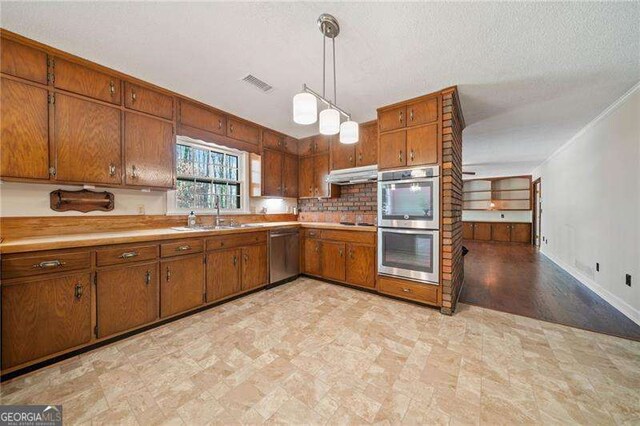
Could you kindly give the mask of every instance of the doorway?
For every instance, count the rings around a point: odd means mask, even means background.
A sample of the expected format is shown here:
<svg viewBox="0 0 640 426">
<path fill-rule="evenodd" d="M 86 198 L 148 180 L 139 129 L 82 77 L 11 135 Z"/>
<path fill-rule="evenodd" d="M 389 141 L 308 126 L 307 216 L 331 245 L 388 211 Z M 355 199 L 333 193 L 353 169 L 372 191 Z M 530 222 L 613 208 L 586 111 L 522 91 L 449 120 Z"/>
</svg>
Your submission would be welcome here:
<svg viewBox="0 0 640 426">
<path fill-rule="evenodd" d="M 533 243 L 536 247 L 540 247 L 541 241 L 541 221 L 542 217 L 541 194 L 541 178 L 538 178 L 532 183 L 533 189 Z"/>
</svg>

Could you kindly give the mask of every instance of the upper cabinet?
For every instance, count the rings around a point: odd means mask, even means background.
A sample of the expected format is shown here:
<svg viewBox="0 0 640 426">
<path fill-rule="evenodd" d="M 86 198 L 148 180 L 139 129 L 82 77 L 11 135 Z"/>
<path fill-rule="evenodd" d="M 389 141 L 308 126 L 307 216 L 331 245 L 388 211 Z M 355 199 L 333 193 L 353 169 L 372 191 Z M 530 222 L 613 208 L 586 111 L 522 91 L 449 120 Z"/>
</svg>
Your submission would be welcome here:
<svg viewBox="0 0 640 426">
<path fill-rule="evenodd" d="M 319 154 L 328 153 L 329 152 L 331 136 L 328 136 L 320 134 L 299 140 L 298 149 L 298 154 L 301 156 L 307 156 Z"/>
<path fill-rule="evenodd" d="M 377 156 L 378 156 L 378 169 L 385 169 L 418 166 L 438 163 L 439 141 L 441 137 L 441 124 L 439 118 L 440 93 L 410 100 L 399 105 L 398 104 L 378 109 L 378 128 L 379 132 Z"/>
<path fill-rule="evenodd" d="M 38 179 L 49 179 L 49 115 L 48 94 L 46 89 L 14 80 L 2 78 L 0 96 L 0 168 L 3 177 Z"/>
<path fill-rule="evenodd" d="M 227 136 L 231 138 L 252 144 L 257 146 L 260 142 L 261 131 L 259 127 L 243 120 L 232 118 L 227 119 Z"/>
<path fill-rule="evenodd" d="M 0 68 L 2 73 L 21 78 L 42 84 L 47 84 L 47 54 L 43 51 L 30 47 L 8 39 L 2 38 L 0 45 Z"/>
<path fill-rule="evenodd" d="M 129 82 L 125 82 L 125 92 L 124 103 L 127 108 L 171 120 L 173 117 L 174 101 L 173 97 Z"/>
<path fill-rule="evenodd" d="M 264 149 L 262 157 L 262 196 L 268 196 L 298 198 L 298 157 L 296 156 L 271 149 Z"/>
<path fill-rule="evenodd" d="M 226 133 L 227 121 L 226 116 L 219 112 L 189 102 L 184 100 L 179 100 L 180 110 L 178 120 L 180 124 L 220 135 L 225 135 Z"/>
<path fill-rule="evenodd" d="M 54 58 L 52 63 L 53 81 L 55 88 L 86 96 L 95 99 L 115 104 L 121 104 L 121 84 L 119 79 L 112 76 L 85 66 L 59 58 Z"/>
<path fill-rule="evenodd" d="M 168 188 L 173 187 L 174 142 L 173 125 L 169 122 L 134 113 L 129 112 L 125 113 L 125 131 L 124 135 L 125 147 L 125 184 L 133 186 Z"/>
<path fill-rule="evenodd" d="M 283 150 L 284 146 L 285 136 L 268 130 L 264 130 L 263 133 L 262 140 L 263 144 L 263 148 L 266 148 L 278 150 Z"/>
<path fill-rule="evenodd" d="M 338 135 L 330 138 L 331 164 L 331 170 L 337 170 L 356 167 L 368 166 L 377 164 L 377 154 L 378 134 L 377 123 L 375 121 L 366 123 L 360 125 L 359 134 L 359 141 L 355 144 L 340 144 Z"/>
</svg>

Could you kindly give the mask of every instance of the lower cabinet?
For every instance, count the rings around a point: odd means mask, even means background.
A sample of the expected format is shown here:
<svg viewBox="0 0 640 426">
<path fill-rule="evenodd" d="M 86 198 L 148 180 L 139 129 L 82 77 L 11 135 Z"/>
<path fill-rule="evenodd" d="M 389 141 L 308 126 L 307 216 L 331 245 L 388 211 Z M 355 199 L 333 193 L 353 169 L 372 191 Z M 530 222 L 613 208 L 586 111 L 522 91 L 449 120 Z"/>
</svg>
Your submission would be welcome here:
<svg viewBox="0 0 640 426">
<path fill-rule="evenodd" d="M 354 244 L 347 244 L 346 272 L 346 281 L 353 284 L 365 287 L 374 288 L 375 284 L 376 250 L 375 246 L 371 246 Z"/>
<path fill-rule="evenodd" d="M 259 287 L 268 283 L 268 252 L 266 243 L 261 245 L 250 246 L 242 248 L 242 256 L 243 260 L 242 267 L 242 291 Z"/>
<path fill-rule="evenodd" d="M 229 249 L 211 252 L 207 254 L 206 261 L 207 270 L 206 277 L 206 298 L 207 302 L 212 302 L 237 293 L 241 291 L 240 271 L 241 249 Z"/>
<path fill-rule="evenodd" d="M 501 222 L 496 223 L 486 222 L 464 222 L 463 227 L 463 238 L 469 240 L 491 241 L 504 242 L 531 243 L 531 223 L 525 223 Z"/>
<path fill-rule="evenodd" d="M 91 276 L 89 272 L 53 278 L 45 278 L 2 285 L 2 370 L 87 343 L 91 340 Z"/>
<path fill-rule="evenodd" d="M 179 257 L 160 261 L 160 268 L 161 279 L 160 290 L 160 317 L 166 317 L 195 308 L 203 303 L 204 281 L 204 277 L 205 269 L 202 255 L 197 255 L 193 256 Z"/>
<path fill-rule="evenodd" d="M 378 291 L 382 293 L 402 298 L 430 304 L 434 305 L 438 305 L 438 298 L 439 286 L 419 283 L 407 280 L 389 277 L 381 276 L 378 281 Z"/>
<path fill-rule="evenodd" d="M 375 233 L 365 233 L 361 231 L 307 230 L 306 237 L 304 241 L 303 262 L 303 273 L 362 287 L 375 288 L 376 258 Z"/>
<path fill-rule="evenodd" d="M 100 338 L 128 330 L 155 321 L 158 316 L 158 262 L 136 264 L 97 271 L 97 318 L 98 330 L 97 337 Z"/>
</svg>

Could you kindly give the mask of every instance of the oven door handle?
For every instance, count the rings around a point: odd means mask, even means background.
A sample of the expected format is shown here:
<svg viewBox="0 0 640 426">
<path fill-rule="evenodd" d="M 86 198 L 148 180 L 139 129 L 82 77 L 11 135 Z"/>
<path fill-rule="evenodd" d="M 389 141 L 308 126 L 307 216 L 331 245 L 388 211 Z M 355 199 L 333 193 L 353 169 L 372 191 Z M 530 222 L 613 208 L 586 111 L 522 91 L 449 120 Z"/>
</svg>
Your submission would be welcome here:
<svg viewBox="0 0 640 426">
<path fill-rule="evenodd" d="M 437 176 L 433 176 L 435 177 L 418 178 L 414 179 L 392 180 L 380 180 L 378 181 L 380 185 L 390 184 L 409 183 L 415 183 L 435 181 L 440 178 Z"/>
<path fill-rule="evenodd" d="M 437 236 L 439 232 L 438 230 L 422 229 L 405 229 L 383 228 L 379 227 L 377 231 L 381 234 L 385 233 L 408 234 L 415 234 L 426 235 L 431 234 Z"/>
</svg>

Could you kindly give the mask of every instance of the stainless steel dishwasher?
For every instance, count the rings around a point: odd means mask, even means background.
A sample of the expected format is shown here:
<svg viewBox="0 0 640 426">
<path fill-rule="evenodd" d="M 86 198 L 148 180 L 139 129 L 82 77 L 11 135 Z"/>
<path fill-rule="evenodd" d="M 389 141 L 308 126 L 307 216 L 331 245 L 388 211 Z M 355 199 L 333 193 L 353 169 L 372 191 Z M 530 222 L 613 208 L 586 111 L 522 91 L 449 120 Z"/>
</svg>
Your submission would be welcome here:
<svg viewBox="0 0 640 426">
<path fill-rule="evenodd" d="M 295 277 L 299 274 L 299 232 L 297 228 L 282 228 L 270 231 L 270 283 L 274 283 L 286 280 Z"/>
</svg>

